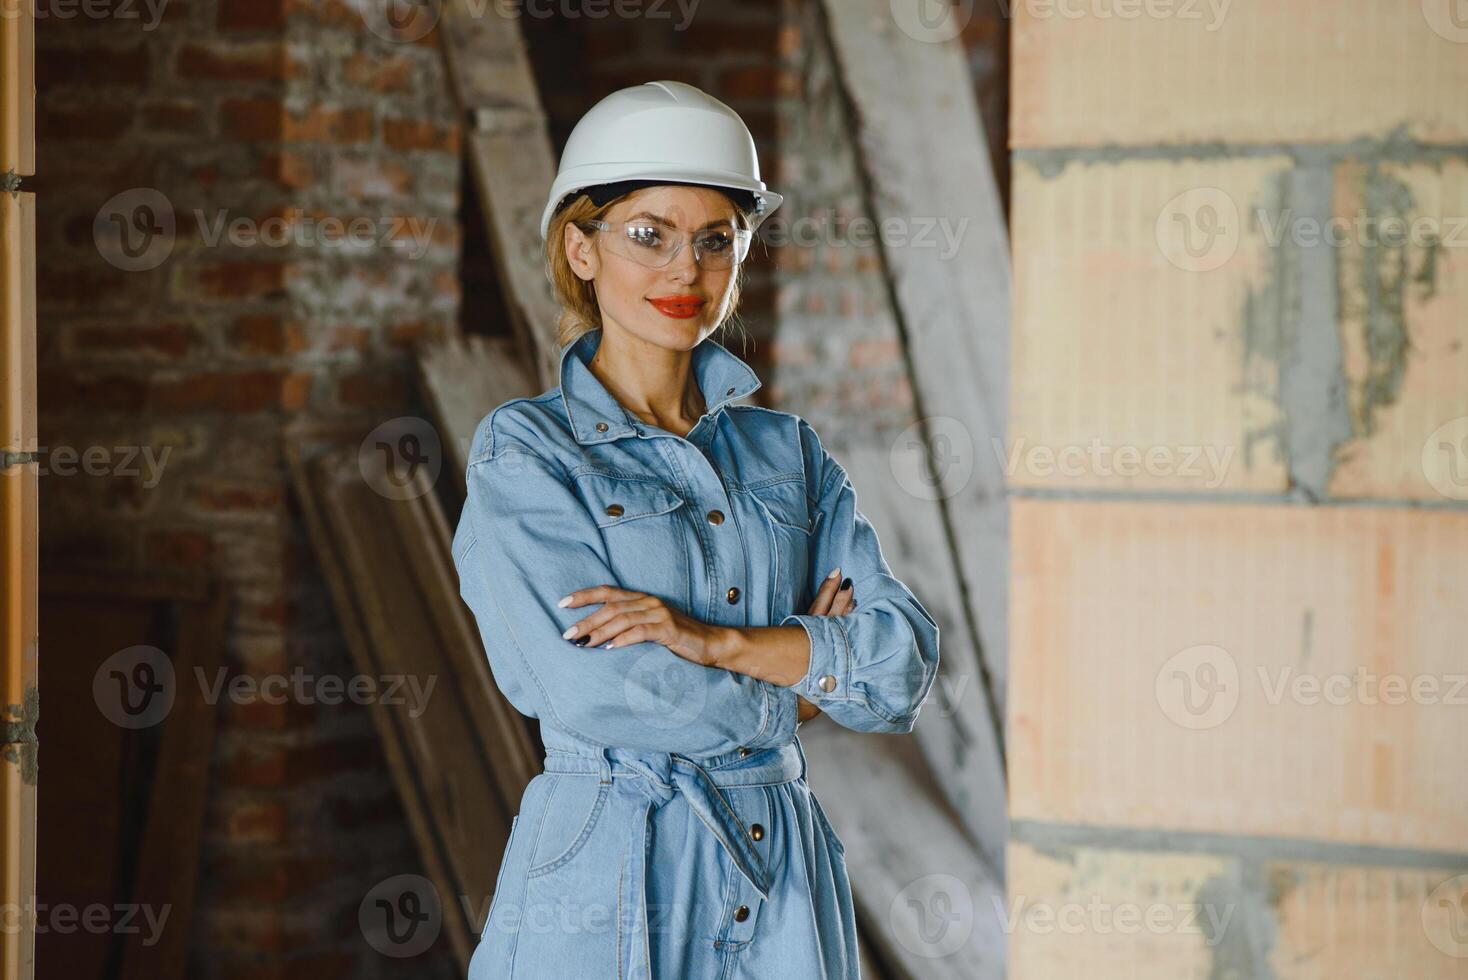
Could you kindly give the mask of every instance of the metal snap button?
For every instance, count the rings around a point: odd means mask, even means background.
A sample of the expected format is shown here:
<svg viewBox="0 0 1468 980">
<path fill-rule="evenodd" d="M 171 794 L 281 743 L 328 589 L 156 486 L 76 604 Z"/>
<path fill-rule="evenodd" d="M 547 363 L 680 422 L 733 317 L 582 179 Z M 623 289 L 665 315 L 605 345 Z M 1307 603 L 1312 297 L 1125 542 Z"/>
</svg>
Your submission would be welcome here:
<svg viewBox="0 0 1468 980">
<path fill-rule="evenodd" d="M 729 604 L 736 604 L 739 598 L 740 590 L 736 587 L 730 587 L 727 592 L 727 600 Z"/>
<path fill-rule="evenodd" d="M 755 823 L 750 826 L 749 833 L 752 839 L 756 841 L 762 840 L 764 833 L 764 829 L 761 824 Z"/>
<path fill-rule="evenodd" d="M 741 905 L 736 910 L 734 914 L 735 921 L 741 922 L 746 921 L 750 914 L 749 906 L 745 905 Z"/>
<path fill-rule="evenodd" d="M 836 678 L 832 675 L 826 674 L 817 679 L 817 686 L 823 691 L 829 693 L 835 690 L 837 683 Z"/>
<path fill-rule="evenodd" d="M 618 503 L 613 503 L 608 505 L 605 509 L 606 514 L 615 517 L 622 516 L 624 513 L 624 506 Z"/>
<path fill-rule="evenodd" d="M 609 427 L 608 423 L 601 421 L 596 423 L 595 427 L 598 432 L 604 432 L 608 431 Z"/>
<path fill-rule="evenodd" d="M 738 752 L 741 758 L 749 756 L 753 751 L 747 747 L 741 746 L 738 748 Z"/>
<path fill-rule="evenodd" d="M 723 523 L 724 519 L 724 515 L 720 510 L 714 509 L 707 512 L 707 519 L 711 525 L 719 525 Z"/>
</svg>

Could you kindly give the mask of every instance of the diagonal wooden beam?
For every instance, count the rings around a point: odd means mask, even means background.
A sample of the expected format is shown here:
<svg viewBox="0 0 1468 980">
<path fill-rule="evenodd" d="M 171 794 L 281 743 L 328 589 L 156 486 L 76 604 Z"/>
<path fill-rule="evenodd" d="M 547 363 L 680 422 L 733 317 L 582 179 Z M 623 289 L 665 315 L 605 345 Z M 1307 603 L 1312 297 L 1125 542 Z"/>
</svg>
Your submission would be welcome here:
<svg viewBox="0 0 1468 980">
<path fill-rule="evenodd" d="M 916 731 L 925 756 L 985 856 L 1002 877 L 1007 830 L 1003 738 L 1003 706 L 1007 637 L 1008 522 L 1002 468 L 993 447 L 1007 433 L 1009 269 L 1006 228 L 969 73 L 953 32 L 936 32 L 915 13 L 923 0 L 825 0 L 823 20 L 854 135 L 867 210 L 879 228 L 897 220 L 908 230 L 901 240 L 879 235 L 878 246 L 907 361 L 930 473 L 894 474 L 900 453 L 854 460 L 853 483 L 879 493 L 897 477 L 903 492 L 872 508 L 880 532 L 921 542 L 925 561 L 911 569 L 913 590 L 935 604 L 943 626 L 943 671 L 935 688 L 936 712 L 925 711 Z M 925 553 L 940 548 L 945 558 Z"/>
<path fill-rule="evenodd" d="M 508 301 L 508 312 L 523 349 L 529 351 L 542 390 L 555 386 L 557 361 L 556 328 L 560 310 L 545 274 L 539 220 L 558 166 L 518 19 L 488 10 L 482 0 L 444 0 L 439 29 L 453 94 L 465 123 L 470 166 L 498 274 Z"/>
<path fill-rule="evenodd" d="M 1004 887 L 975 849 L 935 786 L 925 779 L 917 746 L 907 739 L 852 733 L 820 717 L 801 726 L 799 736 L 810 764 L 809 782 L 843 842 L 863 941 L 876 944 L 889 973 L 913 980 L 1003 980 L 1007 955 L 1003 924 Z"/>
</svg>

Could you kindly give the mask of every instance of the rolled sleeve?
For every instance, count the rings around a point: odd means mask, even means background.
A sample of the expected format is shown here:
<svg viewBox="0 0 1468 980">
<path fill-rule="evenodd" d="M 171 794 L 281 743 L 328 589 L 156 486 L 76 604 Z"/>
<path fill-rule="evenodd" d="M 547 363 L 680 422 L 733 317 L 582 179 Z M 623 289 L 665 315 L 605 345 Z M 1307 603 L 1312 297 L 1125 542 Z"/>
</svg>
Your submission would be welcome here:
<svg viewBox="0 0 1468 980">
<path fill-rule="evenodd" d="M 896 578 L 884 556 L 875 529 L 858 508 L 856 491 L 843 467 L 821 445 L 814 432 L 802 421 L 801 429 L 811 454 L 818 491 L 813 502 L 819 513 L 812 541 L 810 579 L 817 583 L 835 566 L 852 579 L 858 607 L 842 616 L 788 614 L 778 625 L 802 625 L 810 642 L 809 670 L 792 688 L 843 726 L 865 732 L 910 732 L 938 673 L 940 628 L 905 584 Z"/>
<path fill-rule="evenodd" d="M 779 687 L 725 670 L 694 664 L 651 640 L 611 649 L 578 646 L 562 637 L 563 630 L 601 608 L 595 604 L 563 609 L 556 604 L 569 593 L 601 584 L 617 585 L 598 526 L 557 465 L 526 446 L 500 439 L 468 466 L 466 504 L 455 535 L 454 554 L 462 596 L 476 618 L 497 684 L 518 710 L 592 743 L 649 751 L 707 755 L 779 744 L 794 737 L 797 700 Z"/>
</svg>

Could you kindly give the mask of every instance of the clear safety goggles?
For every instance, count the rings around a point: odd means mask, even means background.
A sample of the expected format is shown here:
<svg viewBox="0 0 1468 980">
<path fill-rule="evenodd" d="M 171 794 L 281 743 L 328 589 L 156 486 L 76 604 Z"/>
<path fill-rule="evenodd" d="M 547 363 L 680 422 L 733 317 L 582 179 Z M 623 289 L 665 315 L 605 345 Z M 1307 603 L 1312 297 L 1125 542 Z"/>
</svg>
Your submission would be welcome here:
<svg viewBox="0 0 1468 980">
<path fill-rule="evenodd" d="M 692 245 L 695 260 L 703 269 L 727 269 L 744 261 L 748 254 L 753 235 L 752 230 L 727 227 L 710 228 L 690 234 L 677 231 L 658 221 L 644 217 L 618 222 L 590 219 L 586 222 L 607 234 L 602 240 L 609 251 L 650 268 L 666 268 L 687 246 Z"/>
</svg>

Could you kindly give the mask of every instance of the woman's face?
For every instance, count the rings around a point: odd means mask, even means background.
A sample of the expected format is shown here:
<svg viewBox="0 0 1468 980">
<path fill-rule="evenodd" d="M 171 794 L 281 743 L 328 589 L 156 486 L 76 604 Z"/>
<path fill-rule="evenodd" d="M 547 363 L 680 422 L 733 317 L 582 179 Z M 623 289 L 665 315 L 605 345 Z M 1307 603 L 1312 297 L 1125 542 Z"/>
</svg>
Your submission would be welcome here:
<svg viewBox="0 0 1468 980">
<path fill-rule="evenodd" d="M 672 349 L 690 350 L 724 319 L 737 266 L 710 270 L 696 263 L 691 244 L 684 246 L 668 265 L 655 269 L 606 247 L 596 239 L 621 231 L 599 231 L 589 237 L 568 222 L 564 247 L 572 268 L 581 279 L 593 281 L 604 325 L 619 327 L 648 342 Z M 733 233 L 736 212 L 730 199 L 715 189 L 680 185 L 663 185 L 640 189 L 615 205 L 601 219 L 611 223 L 650 217 L 675 230 L 673 235 L 698 237 L 722 230 Z"/>
</svg>

